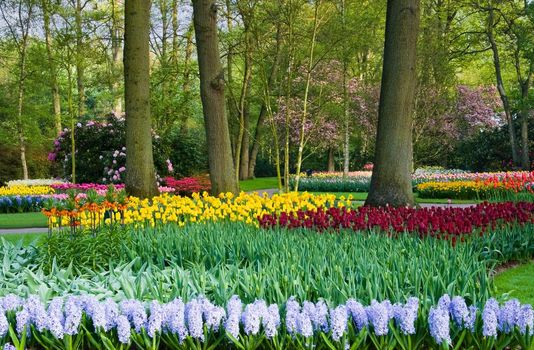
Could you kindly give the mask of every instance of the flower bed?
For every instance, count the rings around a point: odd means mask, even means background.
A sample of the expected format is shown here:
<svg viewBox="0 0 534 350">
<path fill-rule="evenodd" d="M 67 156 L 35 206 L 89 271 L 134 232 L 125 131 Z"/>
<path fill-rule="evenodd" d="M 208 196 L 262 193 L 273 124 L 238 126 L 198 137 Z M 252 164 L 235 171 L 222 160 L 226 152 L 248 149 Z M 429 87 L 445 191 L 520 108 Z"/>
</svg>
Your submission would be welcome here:
<svg viewBox="0 0 534 350">
<path fill-rule="evenodd" d="M 451 181 L 449 182 L 425 182 L 417 185 L 416 190 L 421 198 L 435 198 L 458 199 L 471 199 L 484 200 L 490 198 L 496 194 L 498 190 L 504 190 L 502 183 L 495 183 L 495 186 L 479 181 Z"/>
<path fill-rule="evenodd" d="M 26 196 L 45 195 L 54 193 L 54 189 L 49 186 L 37 186 L 15 185 L 17 186 L 5 187 L 0 187 L 0 197 L 5 196 Z"/>
<path fill-rule="evenodd" d="M 1 300 L 3 309 L 0 313 L 0 336 L 22 348 L 26 347 L 61 348 L 66 344 L 91 344 L 97 348 L 116 349 L 127 347 L 156 349 L 162 347 L 171 349 L 194 348 L 203 349 L 207 346 L 233 347 L 245 350 L 253 345 L 254 349 L 272 348 L 283 349 L 331 348 L 390 347 L 396 344 L 404 349 L 447 347 L 454 345 L 458 348 L 493 348 L 494 344 L 511 348 L 520 347 L 527 350 L 531 345 L 534 326 L 532 306 L 520 304 L 517 300 L 511 300 L 502 305 L 492 298 L 480 309 L 475 305 L 468 306 L 464 298 L 445 295 L 429 311 L 420 308 L 418 298 L 409 298 L 405 304 L 374 301 L 366 307 L 352 298 L 340 305 L 327 305 L 323 300 L 316 303 L 305 301 L 301 305 L 296 299 L 289 299 L 284 305 L 270 304 L 261 299 L 245 305 L 236 295 L 228 301 L 225 308 L 214 304 L 205 298 L 195 298 L 185 303 L 180 297 L 165 304 L 155 300 L 147 304 L 134 299 L 123 300 L 118 303 L 112 300 L 100 301 L 92 296 L 70 296 L 65 299 L 54 299 L 45 305 L 35 295 L 24 300 L 9 294 Z"/>
<path fill-rule="evenodd" d="M 377 227 L 385 233 L 394 233 L 411 232 L 416 233 L 421 237 L 431 236 L 456 240 L 457 237 L 461 239 L 474 233 L 483 233 L 490 228 L 494 229 L 498 226 L 513 224 L 520 225 L 534 222 L 534 203 L 515 202 L 507 202 L 503 203 L 483 203 L 472 207 L 462 208 L 446 208 L 436 207 L 426 208 L 388 207 L 384 208 L 360 207 L 356 209 L 338 208 L 320 208 L 313 210 L 290 212 L 283 212 L 278 215 L 274 214 L 265 214 L 258 218 L 262 228 L 270 228 L 276 226 L 291 228 L 309 228 L 321 231 L 332 229 L 337 230 L 343 228 L 364 232 Z"/>
<path fill-rule="evenodd" d="M 12 180 L 7 182 L 6 185 L 7 187 L 22 186 L 51 186 L 51 185 L 64 183 L 63 180 L 55 179 L 30 179 L 28 180 Z"/>
<path fill-rule="evenodd" d="M 44 197 L 42 196 L 0 196 L 0 213 L 14 213 L 33 212 L 37 212 L 41 210 Z"/>
</svg>

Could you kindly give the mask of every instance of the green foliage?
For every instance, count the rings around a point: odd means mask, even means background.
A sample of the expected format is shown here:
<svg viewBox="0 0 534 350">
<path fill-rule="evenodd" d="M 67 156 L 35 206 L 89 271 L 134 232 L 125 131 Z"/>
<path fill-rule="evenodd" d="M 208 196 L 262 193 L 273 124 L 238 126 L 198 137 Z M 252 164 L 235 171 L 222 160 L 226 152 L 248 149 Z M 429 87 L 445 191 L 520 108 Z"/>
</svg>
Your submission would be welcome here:
<svg viewBox="0 0 534 350">
<path fill-rule="evenodd" d="M 168 136 L 164 136 L 163 142 L 169 150 L 169 157 L 174 167 L 175 176 L 186 177 L 199 174 L 200 173 L 206 173 L 208 168 L 207 151 L 207 147 L 205 138 L 205 134 L 203 130 L 191 130 L 185 134 L 175 128 Z"/>
</svg>

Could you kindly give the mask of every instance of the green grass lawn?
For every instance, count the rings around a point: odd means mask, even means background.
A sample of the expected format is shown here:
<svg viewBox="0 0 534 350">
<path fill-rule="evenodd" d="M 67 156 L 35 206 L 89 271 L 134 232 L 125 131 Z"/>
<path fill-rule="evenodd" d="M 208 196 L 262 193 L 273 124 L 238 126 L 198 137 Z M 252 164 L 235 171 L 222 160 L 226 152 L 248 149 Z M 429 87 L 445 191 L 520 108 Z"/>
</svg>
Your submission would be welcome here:
<svg viewBox="0 0 534 350">
<path fill-rule="evenodd" d="M 495 277 L 495 283 L 498 294 L 509 293 L 511 297 L 519 299 L 523 303 L 528 303 L 534 306 L 534 260 L 529 263 L 506 270 Z"/>
<path fill-rule="evenodd" d="M 353 200 L 361 201 L 365 201 L 367 197 L 368 193 L 366 192 L 330 192 L 338 198 L 342 196 L 347 197 L 350 195 L 352 195 Z M 436 199 L 418 198 L 417 194 L 415 194 L 415 198 L 417 203 L 441 204 L 447 204 L 449 200 L 445 199 Z M 456 204 L 468 204 L 477 203 L 480 201 L 472 200 L 452 200 L 451 203 Z M 322 194 L 326 192 L 310 192 L 316 194 Z"/>
<path fill-rule="evenodd" d="M 240 187 L 241 191 L 247 192 L 260 190 L 267 189 L 274 189 L 278 187 L 277 177 L 264 177 L 262 178 L 258 178 L 247 180 L 240 181 Z"/>
<path fill-rule="evenodd" d="M 41 227 L 47 227 L 47 218 L 40 212 L 35 213 L 27 213 L 5 214 L 0 214 L 0 229 L 26 228 Z"/>
<path fill-rule="evenodd" d="M 22 245 L 26 246 L 34 242 L 35 242 L 44 235 L 46 234 L 44 233 L 29 233 L 25 234 L 9 234 L 1 235 L 0 237 L 5 240 L 12 243 L 17 243 L 22 240 Z"/>
</svg>

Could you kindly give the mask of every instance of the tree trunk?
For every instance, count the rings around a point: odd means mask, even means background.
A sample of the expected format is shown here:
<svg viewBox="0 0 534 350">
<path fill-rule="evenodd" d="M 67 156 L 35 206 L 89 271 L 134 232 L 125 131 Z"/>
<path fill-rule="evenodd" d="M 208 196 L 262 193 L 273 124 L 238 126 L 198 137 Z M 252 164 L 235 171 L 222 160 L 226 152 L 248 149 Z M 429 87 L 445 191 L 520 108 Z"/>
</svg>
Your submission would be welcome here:
<svg viewBox="0 0 534 350">
<path fill-rule="evenodd" d="M 508 127 L 509 137 L 511 148 L 513 164 L 518 165 L 519 160 L 515 130 L 509 102 L 504 86 L 501 70 L 500 57 L 498 47 L 495 40 L 493 32 L 494 28 L 494 9 L 490 8 L 488 12 L 488 18 L 487 35 L 493 54 L 493 60 L 498 91 L 502 102 Z"/>
<path fill-rule="evenodd" d="M 75 19 L 75 26 L 76 48 L 76 67 L 77 79 L 78 101 L 78 116 L 79 118 L 85 114 L 85 101 L 84 78 L 84 56 L 86 53 L 84 52 L 83 43 L 82 15 L 82 10 L 81 0 L 76 0 Z"/>
<path fill-rule="evenodd" d="M 348 56 L 346 44 L 346 40 L 343 40 L 343 101 L 344 123 L 344 132 L 343 155 L 343 177 L 347 177 L 349 172 L 350 152 L 350 117 L 348 105 L 348 89 L 347 85 L 348 73 Z M 346 13 L 345 0 L 341 0 L 342 12 L 342 24 L 343 32 L 346 32 Z"/>
<path fill-rule="evenodd" d="M 314 65 L 314 53 L 318 28 L 318 11 L 320 3 L 320 0 L 316 0 L 315 6 L 314 21 L 313 31 L 312 36 L 309 55 L 309 61 L 307 69 L 306 78 L 303 106 L 302 116 L 300 122 L 301 123 L 300 130 L 300 134 L 297 157 L 296 171 L 295 180 L 294 191 L 298 191 L 298 187 L 299 183 L 304 149 L 305 133 L 305 125 L 307 117 L 307 111 L 309 88 L 310 87 L 312 70 Z"/>
<path fill-rule="evenodd" d="M 528 107 L 528 96 L 530 87 L 531 77 L 530 71 L 527 76 L 526 80 L 521 83 L 521 96 L 522 100 L 521 121 L 521 144 L 522 142 L 521 159 L 522 169 L 526 171 L 530 170 L 529 137 L 529 132 L 528 128 L 530 113 L 531 112 Z"/>
<path fill-rule="evenodd" d="M 327 171 L 330 172 L 334 172 L 335 170 L 335 165 L 334 150 L 333 148 L 329 148 L 328 153 L 328 158 Z"/>
<path fill-rule="evenodd" d="M 233 158 L 236 157 L 237 151 L 238 135 L 234 132 L 237 126 L 238 128 L 237 122 L 239 118 L 238 113 L 237 102 L 232 90 L 234 83 L 233 74 L 234 54 L 233 43 L 230 41 L 227 54 L 227 101 L 228 115 L 227 119 L 229 124 L 229 129 L 231 140 L 231 146 Z M 226 20 L 228 32 L 232 32 L 233 28 L 232 15 L 232 4 L 231 0 L 226 0 L 226 12 L 227 10 Z"/>
<path fill-rule="evenodd" d="M 113 111 L 116 115 L 120 115 L 122 112 L 122 95 L 120 92 L 121 68 L 121 45 L 120 41 L 121 35 L 121 21 L 118 0 L 112 0 L 112 25 L 111 30 L 112 52 L 111 68 L 112 82 L 111 91 L 112 89 L 113 103 Z"/>
<path fill-rule="evenodd" d="M 243 128 L 244 132 L 241 141 L 240 163 L 239 178 L 241 180 L 245 180 L 250 178 L 249 170 L 249 166 L 250 140 L 250 113 L 248 104 L 247 102 L 243 116 Z"/>
<path fill-rule="evenodd" d="M 257 122 L 250 156 L 248 174 L 250 179 L 251 178 L 255 177 L 255 169 L 257 157 L 260 147 L 261 140 L 264 134 L 264 125 L 267 112 L 266 99 L 263 100 Z M 277 25 L 276 44 L 275 57 L 267 83 L 267 89 L 270 93 L 276 81 L 277 76 L 282 55 L 280 50 L 282 37 L 281 34 L 281 25 L 279 21 Z"/>
<path fill-rule="evenodd" d="M 414 205 L 414 197 L 412 192 L 411 169 L 413 156 L 412 141 L 412 116 L 416 78 L 416 53 L 420 16 L 420 0 L 388 0 L 387 8 L 384 54 L 379 110 L 375 158 L 370 190 L 365 205 L 382 206 L 386 205 L 397 206 Z"/>
<path fill-rule="evenodd" d="M 151 0 L 127 0 L 125 4 L 125 28 L 124 51 L 125 93 L 126 121 L 126 147 L 127 151 L 126 164 L 126 190 L 128 194 L 142 198 L 150 198 L 158 194 L 158 189 L 156 183 L 153 156 L 150 105 L 150 65 L 149 48 L 150 14 Z"/>
<path fill-rule="evenodd" d="M 52 50 L 52 37 L 50 27 L 50 4 L 49 0 L 42 0 L 41 3 L 43 14 L 43 19 L 45 40 L 50 78 L 50 85 L 52 93 L 54 119 L 54 123 L 57 135 L 59 136 L 62 131 L 61 105 L 61 101 L 59 92 L 59 88 L 57 80 L 57 72 Z"/>
<path fill-rule="evenodd" d="M 186 34 L 186 47 L 184 63 L 184 69 L 183 86 L 182 84 L 184 100 L 182 107 L 180 122 L 180 133 L 184 136 L 187 132 L 187 123 L 189 116 L 191 112 L 190 104 L 191 92 L 191 80 L 190 76 L 191 64 L 191 59 L 193 52 L 193 42 L 192 37 L 194 28 L 192 24 L 188 30 Z"/>
<path fill-rule="evenodd" d="M 200 78 L 200 90 L 205 124 L 206 136 L 208 143 L 208 156 L 212 193 L 217 194 L 223 192 L 238 193 L 238 186 L 233 165 L 228 124 L 225 112 L 224 75 L 224 70 L 221 64 L 218 43 L 217 16 L 217 6 L 215 0 L 193 0 L 193 14 Z"/>
</svg>

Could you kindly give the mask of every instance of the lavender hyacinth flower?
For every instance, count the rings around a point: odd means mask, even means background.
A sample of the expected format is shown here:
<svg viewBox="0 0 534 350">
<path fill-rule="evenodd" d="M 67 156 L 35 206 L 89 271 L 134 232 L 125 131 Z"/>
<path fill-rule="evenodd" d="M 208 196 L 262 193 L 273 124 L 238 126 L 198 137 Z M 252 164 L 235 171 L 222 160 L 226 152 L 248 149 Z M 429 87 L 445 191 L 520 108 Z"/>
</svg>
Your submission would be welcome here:
<svg viewBox="0 0 534 350">
<path fill-rule="evenodd" d="M 335 308 L 330 310 L 330 317 L 332 337 L 333 341 L 339 341 L 343 336 L 347 329 L 347 323 L 348 315 L 346 307 L 344 305 L 340 305 Z"/>
<path fill-rule="evenodd" d="M 224 326 L 226 331 L 234 338 L 238 339 L 240 331 L 240 325 L 239 323 L 241 319 L 242 309 L 242 303 L 238 296 L 234 295 L 229 301 L 227 305 L 227 318 Z"/>
<path fill-rule="evenodd" d="M 2 307 L 0 305 L 0 338 L 5 336 L 7 333 L 9 329 L 9 323 L 4 311 Z"/>
<path fill-rule="evenodd" d="M 280 318 L 279 309 L 277 304 L 272 304 L 268 306 L 267 311 L 263 318 L 263 322 L 264 330 L 265 334 L 268 339 L 272 339 L 277 334 L 277 330 L 280 325 Z"/>
<path fill-rule="evenodd" d="M 436 343 L 440 345 L 445 341 L 448 345 L 451 341 L 450 334 L 450 318 L 448 309 L 443 308 L 439 307 L 431 307 L 429 315 L 428 320 L 430 331 L 431 336 L 435 339 Z M 442 304 L 444 307 L 449 305 Z"/>
<path fill-rule="evenodd" d="M 150 315 L 148 320 L 147 329 L 147 333 L 149 337 L 154 338 L 157 333 L 161 333 L 163 320 L 164 318 L 164 313 L 163 308 L 158 301 L 155 300 L 150 303 Z"/>
<path fill-rule="evenodd" d="M 508 301 L 499 309 L 498 320 L 498 329 L 503 332 L 507 334 L 512 332 L 517 322 L 517 319 L 521 309 L 521 304 L 517 299 L 513 299 Z"/>
<path fill-rule="evenodd" d="M 93 325 L 94 329 L 105 329 L 107 324 L 106 311 L 104 303 L 100 303 L 94 296 L 85 296 L 83 300 L 83 308 L 87 315 L 91 318 Z"/>
<path fill-rule="evenodd" d="M 463 297 L 457 296 L 452 298 L 449 307 L 450 313 L 455 324 L 461 329 L 465 327 L 469 319 L 469 310 L 465 301 Z"/>
<path fill-rule="evenodd" d="M 22 304 L 22 302 L 21 298 L 13 294 L 9 294 L 7 295 L 1 299 L 3 309 L 7 312 L 17 310 Z"/>
<path fill-rule="evenodd" d="M 464 327 L 469 330 L 473 333 L 475 330 L 475 325 L 477 317 L 478 308 L 474 305 L 470 305 L 472 306 L 469 306 L 469 313 L 468 317 L 464 321 Z"/>
<path fill-rule="evenodd" d="M 64 321 L 63 306 L 63 299 L 59 297 L 55 297 L 49 304 L 47 311 L 48 319 L 48 324 L 47 329 L 58 339 L 63 339 L 64 333 L 63 325 Z"/>
<path fill-rule="evenodd" d="M 394 316 L 396 323 L 400 328 L 404 335 L 411 335 L 416 333 L 415 322 L 418 316 L 418 312 L 419 302 L 417 298 L 410 298 L 405 305 L 397 304 L 394 305 Z"/>
<path fill-rule="evenodd" d="M 309 316 L 306 312 L 300 312 L 297 316 L 296 321 L 297 333 L 306 338 L 313 336 L 313 327 L 312 322 Z"/>
<path fill-rule="evenodd" d="M 171 302 L 165 305 L 165 319 L 164 324 L 166 329 L 172 333 L 178 335 L 180 343 L 184 341 L 188 335 L 187 328 L 185 322 L 185 305 L 181 299 L 176 299 Z"/>
<path fill-rule="evenodd" d="M 116 327 L 118 338 L 120 343 L 124 344 L 128 344 L 130 341 L 131 334 L 131 330 L 130 323 L 127 317 L 123 315 L 119 315 L 116 320 Z"/>
<path fill-rule="evenodd" d="M 24 309 L 19 311 L 16 314 L 16 330 L 19 335 L 21 335 L 27 325 L 27 332 L 29 332 L 30 318 L 30 316 L 27 310 Z"/>
<path fill-rule="evenodd" d="M 65 303 L 64 307 L 65 307 L 64 333 L 69 335 L 73 335 L 77 334 L 79 326 L 81 322 L 82 316 L 82 310 L 78 302 L 77 298 L 73 297 L 69 297 Z"/>
<path fill-rule="evenodd" d="M 346 304 L 347 309 L 348 313 L 352 320 L 357 330 L 360 331 L 367 326 L 368 322 L 368 318 L 364 308 L 362 304 L 358 302 L 353 299 L 349 299 Z"/>
<path fill-rule="evenodd" d="M 328 320 L 329 310 L 327 304 L 323 301 L 325 300 L 320 300 L 316 303 L 315 308 L 315 315 L 312 319 L 316 328 L 326 333 L 329 332 L 330 328 Z"/>
<path fill-rule="evenodd" d="M 10 343 L 6 343 L 3 347 L 3 350 L 16 350 L 16 347 L 14 346 Z"/>
<path fill-rule="evenodd" d="M 517 319 L 517 325 L 519 329 L 521 335 L 525 335 L 527 332 L 527 328 L 529 331 L 529 335 L 534 335 L 534 313 L 531 305 L 527 304 L 521 306 Z"/>
<path fill-rule="evenodd" d="M 142 329 L 146 328 L 147 320 L 147 316 L 146 312 L 145 307 L 140 301 L 136 300 L 125 300 L 120 303 L 120 308 L 122 312 L 128 319 L 133 325 L 137 333 L 141 333 Z"/>
<path fill-rule="evenodd" d="M 48 317 L 45 308 L 43 304 L 36 295 L 29 296 L 24 304 L 24 308 L 28 313 L 30 317 L 30 322 L 34 324 L 38 331 L 41 332 L 46 329 L 48 321 Z"/>
<path fill-rule="evenodd" d="M 371 301 L 371 305 L 366 308 L 366 311 L 369 322 L 373 326 L 374 332 L 377 336 L 387 335 L 389 330 L 388 326 L 389 322 L 389 313 L 387 308 L 384 303 L 379 303 L 375 300 Z"/>
<path fill-rule="evenodd" d="M 193 299 L 186 305 L 185 310 L 185 317 L 189 332 L 190 336 L 194 338 L 199 340 L 204 341 L 203 323 L 202 314 L 202 306 L 201 302 L 197 299 Z"/>
<path fill-rule="evenodd" d="M 296 298 L 292 297 L 286 302 L 286 328 L 289 334 L 293 334 L 298 331 L 297 330 L 297 321 L 300 314 L 300 308 L 301 310 L 299 303 L 294 299 Z"/>
<path fill-rule="evenodd" d="M 202 309 L 204 321 L 208 329 L 209 330 L 213 330 L 214 332 L 218 332 L 220 327 L 221 323 L 226 316 L 226 313 L 223 307 L 217 306 L 213 304 L 207 299 L 202 299 Z"/>
<path fill-rule="evenodd" d="M 482 313 L 483 327 L 483 337 L 497 337 L 498 319 L 499 307 L 497 301 L 492 298 L 487 301 Z"/>
<path fill-rule="evenodd" d="M 114 328 L 116 324 L 117 319 L 120 314 L 119 307 L 117 303 L 110 298 L 109 298 L 104 301 L 103 305 L 105 316 L 105 324 L 103 328 L 107 332 Z"/>
<path fill-rule="evenodd" d="M 244 329 L 245 334 L 250 335 L 257 335 L 260 329 L 262 317 L 267 313 L 267 307 L 265 302 L 257 299 L 254 303 L 246 305 L 245 309 L 242 315 L 242 322 Z"/>
<path fill-rule="evenodd" d="M 448 294 L 444 294 L 438 301 L 438 308 L 442 309 L 443 310 L 449 310 L 451 302 L 451 299 L 449 295 Z"/>
</svg>

